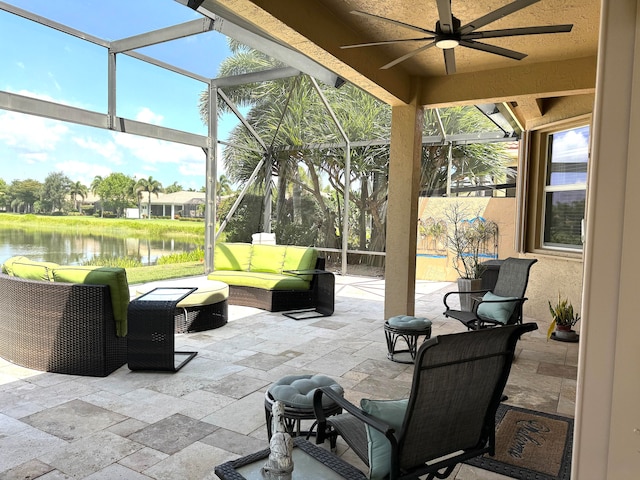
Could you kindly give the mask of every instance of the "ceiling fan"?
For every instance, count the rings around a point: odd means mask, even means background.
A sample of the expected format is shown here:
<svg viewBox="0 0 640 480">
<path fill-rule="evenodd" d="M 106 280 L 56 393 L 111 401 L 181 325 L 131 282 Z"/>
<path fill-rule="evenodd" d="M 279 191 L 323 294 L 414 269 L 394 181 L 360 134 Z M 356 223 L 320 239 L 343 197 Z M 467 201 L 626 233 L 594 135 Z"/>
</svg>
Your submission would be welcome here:
<svg viewBox="0 0 640 480">
<path fill-rule="evenodd" d="M 495 30 L 476 31 L 478 29 L 535 3 L 541 0 L 516 0 L 475 20 L 463 25 L 460 20 L 452 14 L 451 5 L 451 0 L 436 0 L 439 18 L 433 31 L 389 18 L 355 10 L 350 13 L 375 19 L 417 31 L 427 35 L 422 37 L 416 38 L 381 41 L 340 46 L 344 49 L 411 42 L 432 41 L 380 67 L 382 69 L 388 69 L 434 46 L 443 49 L 446 73 L 453 74 L 456 70 L 454 49 L 459 46 L 482 51 L 518 60 L 524 59 L 528 55 L 516 51 L 477 41 L 479 39 L 539 34 L 570 32 L 573 26 L 572 24 L 526 27 Z"/>
</svg>

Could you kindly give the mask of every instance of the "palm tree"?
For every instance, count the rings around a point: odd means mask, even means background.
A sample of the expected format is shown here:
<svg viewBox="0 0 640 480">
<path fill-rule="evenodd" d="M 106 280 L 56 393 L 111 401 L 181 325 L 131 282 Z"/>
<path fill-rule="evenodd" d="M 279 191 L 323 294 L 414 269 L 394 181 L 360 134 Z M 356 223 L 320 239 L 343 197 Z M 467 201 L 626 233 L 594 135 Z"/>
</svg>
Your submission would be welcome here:
<svg viewBox="0 0 640 480">
<path fill-rule="evenodd" d="M 74 202 L 74 206 L 75 210 L 78 210 L 78 203 L 77 198 L 79 195 L 82 199 L 84 201 L 88 193 L 88 188 L 79 181 L 77 181 L 70 184 L 69 190 L 69 194 L 70 194 Z"/>
<path fill-rule="evenodd" d="M 101 198 L 100 193 L 100 187 L 104 179 L 100 176 L 95 176 L 90 186 L 90 188 L 91 192 L 99 198 L 100 198 L 101 216 L 102 219 L 104 216 L 104 205 Z"/>
<path fill-rule="evenodd" d="M 142 192 L 147 192 L 148 208 L 148 218 L 151 219 L 151 194 L 155 194 L 158 198 L 159 193 L 163 192 L 162 184 L 151 176 L 146 179 L 139 179 L 135 185 L 135 192 L 139 194 Z"/>
</svg>

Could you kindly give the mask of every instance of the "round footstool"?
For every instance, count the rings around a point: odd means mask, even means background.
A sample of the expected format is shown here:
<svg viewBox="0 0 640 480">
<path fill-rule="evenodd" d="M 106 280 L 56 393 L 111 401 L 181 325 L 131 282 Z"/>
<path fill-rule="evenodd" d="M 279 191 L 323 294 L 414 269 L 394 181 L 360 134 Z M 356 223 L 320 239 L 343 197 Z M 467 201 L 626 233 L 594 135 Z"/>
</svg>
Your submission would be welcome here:
<svg viewBox="0 0 640 480">
<path fill-rule="evenodd" d="M 190 333 L 218 328 L 226 324 L 228 319 L 228 304 L 229 286 L 223 282 L 211 280 L 195 280 L 190 282 L 182 280 L 180 286 L 198 287 L 195 291 L 178 303 L 175 312 L 175 333 Z M 136 297 L 158 287 L 165 287 L 178 286 L 178 282 L 168 281 L 139 286 L 135 291 Z"/>
<path fill-rule="evenodd" d="M 342 396 L 344 392 L 343 388 L 334 380 L 329 377 L 321 375 L 290 375 L 282 378 L 271 385 L 265 393 L 265 412 L 268 438 L 271 439 L 272 407 L 275 401 L 282 401 L 285 406 L 284 420 L 287 429 L 292 436 L 301 436 L 300 424 L 301 420 L 315 420 L 313 405 L 313 397 L 316 389 L 322 387 L 329 387 L 335 392 Z M 326 396 L 323 396 L 323 410 L 326 416 L 339 414 L 343 410 L 338 405 Z M 315 426 L 315 422 L 309 432 L 305 432 L 308 437 Z"/>
<path fill-rule="evenodd" d="M 420 336 L 424 336 L 423 341 L 431 337 L 432 322 L 426 318 L 403 315 L 390 317 L 384 325 L 384 329 L 388 351 L 387 357 L 391 360 L 398 363 L 414 363 L 418 345 L 418 340 Z M 407 349 L 399 350 L 396 345 L 399 338 L 403 339 L 407 345 Z M 409 353 L 409 355 L 402 355 L 399 357 L 396 355 Z"/>
</svg>

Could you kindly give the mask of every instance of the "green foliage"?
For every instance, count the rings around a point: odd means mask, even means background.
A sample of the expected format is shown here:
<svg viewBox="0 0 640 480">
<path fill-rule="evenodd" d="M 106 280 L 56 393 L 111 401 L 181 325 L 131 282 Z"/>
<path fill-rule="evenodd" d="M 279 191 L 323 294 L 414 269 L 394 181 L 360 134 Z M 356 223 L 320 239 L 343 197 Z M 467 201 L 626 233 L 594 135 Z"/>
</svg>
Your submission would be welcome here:
<svg viewBox="0 0 640 480">
<path fill-rule="evenodd" d="M 98 181 L 96 176 L 92 185 L 96 193 L 101 199 L 104 204 L 104 209 L 112 209 L 116 211 L 116 216 L 120 217 L 126 207 L 132 205 L 133 198 L 133 188 L 135 184 L 134 179 L 122 173 L 112 173 L 107 177 Z"/>
<path fill-rule="evenodd" d="M 129 268 L 126 269 L 128 282 L 130 285 L 150 282 L 164 279 L 179 278 L 200 275 L 204 275 L 204 265 L 199 262 L 192 262 L 188 263 L 160 265 Z"/>
<path fill-rule="evenodd" d="M 251 242 L 252 238 L 252 234 L 262 231 L 262 197 L 255 195 L 245 195 L 237 210 L 227 225 L 225 230 L 227 242 Z M 235 198 L 231 198 L 227 201 L 222 203 L 219 212 L 219 218 L 223 218 L 230 209 Z"/>
<path fill-rule="evenodd" d="M 87 261 L 83 262 L 83 265 L 90 266 L 115 267 L 125 268 L 140 267 L 143 265 L 141 261 L 135 258 L 131 257 L 115 257 L 108 255 L 99 255 L 101 256 L 96 256 Z"/>
<path fill-rule="evenodd" d="M 203 262 L 205 253 L 203 248 L 198 248 L 198 249 L 188 252 L 175 253 L 170 255 L 166 255 L 159 257 L 156 263 L 159 265 L 172 264 L 191 262 Z"/>
<path fill-rule="evenodd" d="M 40 199 L 44 211 L 51 213 L 66 210 L 66 199 L 69 194 L 71 185 L 71 180 L 62 172 L 53 172 L 46 177 L 40 193 L 41 198 Z"/>
</svg>

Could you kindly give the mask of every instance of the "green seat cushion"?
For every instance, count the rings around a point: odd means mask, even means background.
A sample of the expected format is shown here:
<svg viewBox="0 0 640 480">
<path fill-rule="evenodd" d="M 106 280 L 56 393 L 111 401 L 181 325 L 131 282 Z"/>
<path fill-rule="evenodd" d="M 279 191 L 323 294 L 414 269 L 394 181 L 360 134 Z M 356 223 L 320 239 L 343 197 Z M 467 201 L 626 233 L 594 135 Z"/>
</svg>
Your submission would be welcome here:
<svg viewBox="0 0 640 480">
<path fill-rule="evenodd" d="M 14 261 L 12 265 L 12 272 L 15 277 L 32 280 L 49 281 L 53 281 L 52 271 L 60 265 L 50 262 L 39 262 L 26 259 Z"/>
<path fill-rule="evenodd" d="M 215 247 L 214 254 L 215 270 L 226 270 L 249 271 L 252 253 L 252 245 L 244 243 L 217 243 Z"/>
<path fill-rule="evenodd" d="M 57 268 L 53 269 L 53 278 L 55 282 L 100 285 L 108 285 L 110 289 L 112 304 L 116 326 L 116 334 L 124 337 L 127 333 L 127 311 L 130 298 L 129 289 L 125 269 L 121 268 L 113 267 L 71 266 L 62 266 Z"/>
<path fill-rule="evenodd" d="M 215 270 L 206 277 L 210 280 L 214 280 L 223 282 L 229 285 L 251 287 L 269 290 L 291 290 L 302 291 L 310 289 L 310 282 L 300 277 L 288 275 L 281 275 L 273 273 L 257 272 L 227 271 L 219 271 Z"/>
<path fill-rule="evenodd" d="M 477 313 L 479 317 L 486 319 L 494 320 L 505 325 L 510 318 L 518 302 L 512 301 L 508 302 L 504 302 L 496 303 L 480 303 L 477 310 Z M 483 301 L 500 300 L 517 300 L 517 297 L 502 297 L 489 292 L 487 292 L 482 299 Z"/>
<path fill-rule="evenodd" d="M 379 431 L 365 424 L 367 433 L 369 466 L 370 470 L 369 477 L 372 480 L 384 479 L 390 473 L 391 463 L 391 444 L 385 435 Z M 391 400 L 376 400 L 362 399 L 360 405 L 362 410 L 367 413 L 372 415 L 386 423 L 397 432 L 401 429 L 409 399 Z"/>
<path fill-rule="evenodd" d="M 285 258 L 285 254 L 287 250 L 287 246 L 257 244 L 252 246 L 252 250 L 250 266 L 249 270 L 252 272 L 264 272 L 281 274 L 283 269 L 283 263 Z"/>
</svg>

